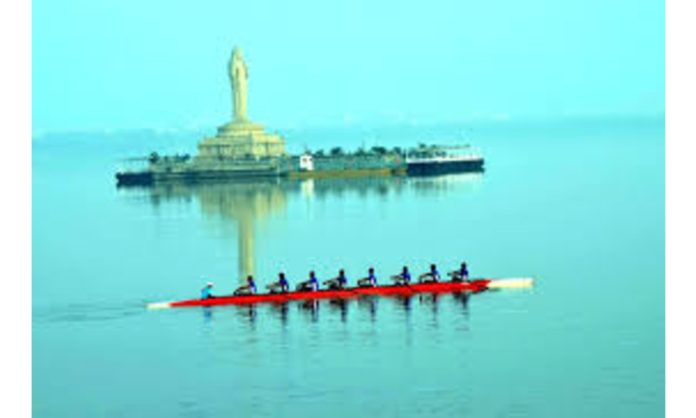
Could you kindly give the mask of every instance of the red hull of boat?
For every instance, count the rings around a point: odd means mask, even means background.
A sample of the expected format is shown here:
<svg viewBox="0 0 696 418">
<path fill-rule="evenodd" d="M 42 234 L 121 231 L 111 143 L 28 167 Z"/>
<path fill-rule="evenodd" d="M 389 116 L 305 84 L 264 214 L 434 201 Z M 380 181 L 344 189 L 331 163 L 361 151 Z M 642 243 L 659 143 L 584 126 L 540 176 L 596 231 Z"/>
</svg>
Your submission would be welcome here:
<svg viewBox="0 0 696 418">
<path fill-rule="evenodd" d="M 332 299 L 347 299 L 367 295 L 385 296 L 400 295 L 406 296 L 419 293 L 444 293 L 467 292 L 477 292 L 485 290 L 490 280 L 486 279 L 481 279 L 468 282 L 451 282 L 427 283 L 408 285 L 397 285 L 347 289 L 343 290 L 328 290 L 293 292 L 278 294 L 263 294 L 236 296 L 224 296 L 207 299 L 194 299 L 169 303 L 169 307 L 184 307 L 230 305 L 243 305 L 261 303 L 282 303 L 297 300 Z"/>
</svg>

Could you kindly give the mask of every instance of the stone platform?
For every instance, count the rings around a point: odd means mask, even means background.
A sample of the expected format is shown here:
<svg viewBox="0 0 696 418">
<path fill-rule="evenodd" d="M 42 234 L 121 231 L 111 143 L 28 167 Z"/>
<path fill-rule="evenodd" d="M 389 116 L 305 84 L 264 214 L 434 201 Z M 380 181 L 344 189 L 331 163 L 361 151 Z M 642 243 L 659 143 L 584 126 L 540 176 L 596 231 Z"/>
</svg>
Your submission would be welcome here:
<svg viewBox="0 0 696 418">
<path fill-rule="evenodd" d="M 216 137 L 206 138 L 199 143 L 197 159 L 201 160 L 222 159 L 254 159 L 283 157 L 287 155 L 285 148 L 285 141 L 280 135 L 266 132 L 262 125 L 247 121 L 235 121 L 219 127 Z"/>
</svg>

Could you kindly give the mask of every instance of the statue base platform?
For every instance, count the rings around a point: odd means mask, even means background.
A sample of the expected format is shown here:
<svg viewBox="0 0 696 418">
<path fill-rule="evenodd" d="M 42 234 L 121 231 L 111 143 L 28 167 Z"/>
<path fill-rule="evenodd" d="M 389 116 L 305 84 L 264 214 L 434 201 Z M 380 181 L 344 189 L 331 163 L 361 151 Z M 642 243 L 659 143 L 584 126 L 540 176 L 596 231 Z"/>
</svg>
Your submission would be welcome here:
<svg viewBox="0 0 696 418">
<path fill-rule="evenodd" d="M 198 146 L 199 152 L 197 158 L 201 160 L 210 159 L 256 159 L 275 158 L 287 155 L 285 149 L 285 140 L 279 135 L 266 132 L 264 126 L 245 120 L 231 122 L 220 127 L 215 137 L 207 138 L 201 141 Z"/>
</svg>

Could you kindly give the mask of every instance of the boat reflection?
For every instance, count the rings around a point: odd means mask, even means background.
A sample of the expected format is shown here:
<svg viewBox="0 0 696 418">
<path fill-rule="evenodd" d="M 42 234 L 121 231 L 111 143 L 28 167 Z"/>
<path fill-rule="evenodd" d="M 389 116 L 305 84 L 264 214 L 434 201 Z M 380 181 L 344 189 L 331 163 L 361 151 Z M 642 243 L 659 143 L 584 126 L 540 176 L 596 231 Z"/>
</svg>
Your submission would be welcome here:
<svg viewBox="0 0 696 418">
<path fill-rule="evenodd" d="M 298 305 L 299 310 L 305 314 L 310 319 L 312 323 L 318 322 L 319 316 L 318 311 L 319 313 L 319 306 L 320 304 L 318 300 L 308 300 L 304 301 L 301 301 Z"/>
<path fill-rule="evenodd" d="M 257 307 L 254 303 L 249 305 L 237 306 L 235 310 L 236 310 L 240 317 L 247 321 L 251 329 L 256 329 L 257 311 Z"/>
<path fill-rule="evenodd" d="M 338 315 L 342 323 L 348 323 L 349 313 L 353 304 L 359 312 L 363 312 L 359 321 L 364 322 L 368 317 L 370 323 L 376 323 L 378 308 L 381 300 L 393 304 L 397 312 L 403 313 L 404 325 L 409 329 L 412 325 L 412 318 L 415 300 L 419 312 L 430 312 L 428 324 L 436 329 L 440 324 L 441 310 L 444 306 L 445 310 L 461 316 L 468 321 L 470 314 L 469 302 L 471 295 L 468 291 L 457 293 L 421 293 L 410 295 L 398 295 L 386 296 L 364 295 L 349 299 L 317 299 L 297 300 L 279 303 L 239 305 L 216 307 L 209 307 L 205 306 L 201 308 L 205 324 L 209 327 L 213 322 L 215 310 L 231 309 L 237 317 L 249 325 L 252 330 L 256 329 L 259 311 L 278 319 L 285 330 L 289 326 L 290 306 L 295 305 L 300 316 L 313 323 L 317 323 L 320 318 L 321 305 L 325 305 L 324 310 L 328 312 L 331 316 Z M 443 305 L 443 298 L 447 303 Z M 452 314 L 445 312 L 445 316 Z M 366 318 L 362 315 L 368 314 Z"/>
<path fill-rule="evenodd" d="M 410 317 L 410 315 L 412 311 L 412 302 L 413 296 L 397 296 L 394 299 L 397 301 L 397 305 L 401 308 L 406 315 L 406 317 Z"/>
<path fill-rule="evenodd" d="M 454 304 L 462 307 L 461 313 L 462 311 L 463 316 L 468 317 L 469 315 L 469 306 L 470 292 L 459 292 L 454 294 L 453 292 L 452 297 L 455 302 Z"/>
<path fill-rule="evenodd" d="M 345 299 L 332 299 L 328 301 L 330 307 L 335 311 L 339 311 L 340 315 L 341 322 L 346 322 L 347 318 L 349 301 Z"/>
<path fill-rule="evenodd" d="M 280 320 L 283 326 L 287 328 L 288 322 L 289 302 L 282 303 L 272 304 L 272 311 Z"/>
<path fill-rule="evenodd" d="M 210 325 L 212 323 L 213 317 L 213 312 L 212 308 L 208 306 L 204 306 L 202 310 L 203 314 L 204 322 L 206 325 Z"/>
<path fill-rule="evenodd" d="M 357 302 L 359 309 L 365 310 L 368 312 L 371 322 L 375 323 L 376 319 L 377 307 L 378 306 L 379 298 L 375 296 L 364 296 L 357 299 Z"/>
<path fill-rule="evenodd" d="M 433 314 L 437 314 L 439 306 L 439 301 L 442 294 L 436 293 L 423 293 L 418 295 L 418 298 L 421 305 L 429 306 Z"/>
</svg>

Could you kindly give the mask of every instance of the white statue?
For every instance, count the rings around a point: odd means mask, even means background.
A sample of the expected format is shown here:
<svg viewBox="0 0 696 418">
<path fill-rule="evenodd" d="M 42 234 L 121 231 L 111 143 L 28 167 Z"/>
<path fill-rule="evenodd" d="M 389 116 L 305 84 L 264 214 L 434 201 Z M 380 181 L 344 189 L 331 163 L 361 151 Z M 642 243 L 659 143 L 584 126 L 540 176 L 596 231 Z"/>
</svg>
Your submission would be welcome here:
<svg viewBox="0 0 696 418">
<path fill-rule="evenodd" d="M 233 120 L 239 122 L 247 121 L 247 112 L 248 72 L 247 67 L 243 60 L 241 50 L 235 46 L 232 52 L 228 68 L 230 80 L 232 88 L 233 104 Z"/>
</svg>

